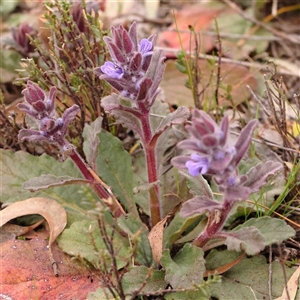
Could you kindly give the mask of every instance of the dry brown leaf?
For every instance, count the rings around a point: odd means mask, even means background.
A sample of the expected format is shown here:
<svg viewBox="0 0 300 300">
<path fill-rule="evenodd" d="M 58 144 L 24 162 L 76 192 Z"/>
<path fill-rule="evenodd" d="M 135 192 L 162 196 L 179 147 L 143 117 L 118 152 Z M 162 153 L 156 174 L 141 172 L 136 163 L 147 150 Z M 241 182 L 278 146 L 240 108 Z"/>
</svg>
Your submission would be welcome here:
<svg viewBox="0 0 300 300">
<path fill-rule="evenodd" d="M 163 246 L 163 239 L 164 227 L 167 221 L 168 221 L 173 217 L 180 207 L 182 203 L 180 203 L 174 207 L 172 211 L 153 227 L 148 236 L 149 242 L 152 250 L 152 254 L 154 259 L 157 263 L 160 263 L 160 260 L 162 256 Z"/>
<path fill-rule="evenodd" d="M 162 256 L 163 238 L 164 226 L 168 219 L 168 216 L 166 216 L 166 217 L 155 225 L 150 232 L 148 237 L 150 245 L 152 250 L 152 254 L 154 259 L 157 263 L 159 263 Z"/>
<path fill-rule="evenodd" d="M 7 207 L 0 212 L 0 228 L 9 221 L 18 217 L 28 215 L 35 214 L 39 214 L 45 218 L 49 225 L 50 236 L 49 239 L 49 256 L 51 261 L 53 265 L 55 274 L 57 275 L 56 265 L 52 255 L 51 246 L 54 241 L 63 230 L 67 223 L 67 216 L 65 210 L 62 205 L 55 201 L 51 199 L 39 197 L 31 198 L 22 201 L 16 202 Z"/>
<path fill-rule="evenodd" d="M 66 225 L 67 221 L 67 216 L 64 208 L 58 202 L 47 198 L 38 197 L 34 198 L 30 198 L 26 200 L 16 202 L 10 205 L 1 211 L 0 212 L 0 228 L 9 221 L 16 218 L 21 216 L 34 214 L 38 214 L 44 217 L 48 223 L 50 228 L 50 232 L 49 245 L 51 245 L 58 235 L 62 232 Z"/>
<path fill-rule="evenodd" d="M 298 290 L 298 284 L 299 286 L 298 279 L 300 275 L 300 266 L 299 266 L 294 273 L 290 278 L 287 284 L 287 285 L 289 296 L 289 298 L 287 294 L 286 289 L 285 287 L 281 296 L 281 297 L 274 299 L 277 300 L 292 300 L 296 299 L 296 295 Z"/>
<path fill-rule="evenodd" d="M 222 3 L 216 2 L 204 2 L 191 5 L 187 5 L 183 7 L 180 11 L 175 12 L 174 16 L 175 22 L 165 31 L 159 34 L 157 44 L 158 46 L 176 49 L 181 49 L 181 46 L 186 50 L 194 49 L 194 44 L 191 45 L 190 41 L 191 37 L 191 33 L 188 30 L 190 25 L 195 27 L 195 31 L 207 30 L 211 25 L 215 17 L 216 17 L 227 8 Z M 210 51 L 214 46 L 215 42 L 215 38 L 211 36 L 206 36 L 202 35 L 201 37 L 200 44 L 201 52 L 206 53 Z M 177 28 L 179 29 L 181 42 L 178 37 Z M 167 53 L 168 56 L 172 57 L 175 55 L 171 53 Z"/>
<path fill-rule="evenodd" d="M 97 288 L 101 287 L 102 278 L 100 272 L 94 273 L 83 263 L 72 258 L 60 250 L 55 242 L 51 247 L 59 265 L 60 277 L 54 276 L 51 264 L 48 257 L 48 242 L 42 239 L 33 239 L 28 241 L 20 240 L 8 241 L 0 245 L 0 264 L 1 268 L 0 285 L 0 299 L 29 300 L 29 299 L 50 300 L 59 300 L 57 299 L 68 300 L 72 299 L 81 300 L 85 300 L 90 292 L 94 292 Z"/>
<path fill-rule="evenodd" d="M 22 236 L 32 233 L 33 229 L 37 228 L 40 225 L 44 222 L 44 218 L 36 223 L 29 226 L 21 226 L 14 224 L 4 224 L 0 229 L 0 243 L 2 243 L 10 239 L 14 239 L 18 236 Z"/>
</svg>

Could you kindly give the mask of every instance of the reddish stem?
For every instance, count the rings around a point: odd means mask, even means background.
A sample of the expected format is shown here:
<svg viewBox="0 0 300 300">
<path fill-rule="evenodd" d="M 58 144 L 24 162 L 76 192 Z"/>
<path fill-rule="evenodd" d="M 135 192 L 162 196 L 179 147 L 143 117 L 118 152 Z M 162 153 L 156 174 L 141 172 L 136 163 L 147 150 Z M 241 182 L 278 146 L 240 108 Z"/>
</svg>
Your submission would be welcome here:
<svg viewBox="0 0 300 300">
<path fill-rule="evenodd" d="M 75 149 L 73 149 L 70 155 L 71 160 L 72 159 L 79 169 L 84 177 L 88 180 L 93 187 L 96 193 L 109 208 L 114 216 L 118 218 L 119 216 L 124 215 L 124 211 L 119 207 L 121 206 L 113 201 L 104 201 L 110 198 L 109 194 L 101 184 L 96 180 L 86 164 L 82 158 Z"/>
<path fill-rule="evenodd" d="M 151 141 L 153 136 L 150 122 L 149 113 L 148 111 L 145 111 L 140 119 L 141 121 L 143 133 L 143 142 L 146 159 L 147 170 L 148 176 L 148 181 L 150 184 L 158 181 L 157 169 L 156 154 L 155 145 L 151 145 Z M 159 193 L 159 187 L 156 183 L 154 186 L 150 188 L 149 192 L 150 200 L 151 223 L 153 227 L 161 220 L 160 208 Z"/>
<path fill-rule="evenodd" d="M 203 247 L 210 239 L 214 237 L 215 234 L 221 230 L 222 230 L 232 208 L 235 202 L 224 199 L 223 206 L 223 207 L 218 213 L 218 215 L 211 213 L 208 220 L 207 224 L 204 230 L 193 242 L 194 245 L 199 247 Z"/>
</svg>

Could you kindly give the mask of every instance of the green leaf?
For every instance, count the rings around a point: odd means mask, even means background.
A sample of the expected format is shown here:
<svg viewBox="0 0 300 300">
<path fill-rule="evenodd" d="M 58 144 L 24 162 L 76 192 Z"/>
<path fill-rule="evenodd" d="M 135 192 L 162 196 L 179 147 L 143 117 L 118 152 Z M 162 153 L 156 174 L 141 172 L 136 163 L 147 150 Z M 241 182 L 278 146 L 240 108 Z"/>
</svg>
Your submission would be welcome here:
<svg viewBox="0 0 300 300">
<path fill-rule="evenodd" d="M 90 124 L 85 124 L 83 132 L 84 143 L 83 144 L 83 150 L 85 154 L 87 162 L 88 162 L 95 172 L 96 170 L 97 172 L 96 165 L 96 160 L 98 147 L 100 142 L 98 134 L 101 132 L 102 119 L 104 119 L 102 117 L 98 117 L 94 122 L 89 125 Z"/>
<path fill-rule="evenodd" d="M 159 294 L 159 290 L 162 290 L 166 288 L 167 284 L 164 279 L 165 272 L 161 270 L 153 270 L 152 268 L 148 268 L 144 266 L 138 266 L 133 268 L 128 272 L 124 274 L 122 281 L 123 286 L 125 294 L 131 294 L 134 292 L 141 289 L 139 294 L 155 293 Z M 141 288 L 144 285 L 142 289 Z"/>
<path fill-rule="evenodd" d="M 183 123 L 189 118 L 190 114 L 190 112 L 188 108 L 183 106 L 180 106 L 177 110 L 173 112 L 168 114 L 163 118 L 158 126 L 155 131 L 155 133 L 151 141 L 151 145 L 155 147 L 157 140 L 162 133 L 169 127 L 176 124 L 178 125 Z"/>
<path fill-rule="evenodd" d="M 211 299 L 210 296 L 210 292 L 207 290 L 203 289 L 193 290 L 194 291 L 174 292 L 168 293 L 164 296 L 165 300 L 204 300 Z"/>
<path fill-rule="evenodd" d="M 140 219 L 135 216 L 129 213 L 126 217 L 122 216 L 118 219 L 118 225 L 129 235 L 132 245 L 137 247 L 135 256 L 138 263 L 150 267 L 153 263 L 152 251 L 150 245 L 148 238 L 149 232 L 146 226 L 142 223 Z"/>
<path fill-rule="evenodd" d="M 260 300 L 269 299 L 269 268 L 271 267 L 272 273 L 271 287 L 272 299 L 280 297 L 285 286 L 285 276 L 283 272 L 283 266 L 278 262 L 272 262 L 271 266 L 267 263 L 265 257 L 261 255 L 248 258 L 244 258 L 236 265 L 222 275 L 222 282 L 216 284 L 211 287 L 212 292 L 212 296 L 219 300 L 237 299 L 250 300 L 256 299 Z M 240 254 L 240 253 L 225 250 L 226 251 L 218 251 L 214 249 L 206 256 L 206 268 L 212 270 L 235 260 Z M 296 268 L 289 268 L 284 266 L 286 275 L 288 281 L 290 277 L 295 271 Z"/>
<path fill-rule="evenodd" d="M 257 254 L 265 248 L 265 240 L 263 236 L 259 230 L 256 227 L 252 226 L 248 227 L 239 229 L 224 233 L 223 231 L 222 234 L 223 236 L 227 236 L 225 243 L 227 246 L 228 250 L 232 250 L 237 251 L 239 252 L 243 250 L 249 255 L 253 255 Z"/>
<path fill-rule="evenodd" d="M 165 248 L 170 248 L 173 244 L 181 235 L 184 232 L 192 225 L 198 221 L 201 217 L 202 216 L 196 216 L 188 218 L 183 218 L 177 213 L 173 219 L 170 224 L 164 231 L 164 241 L 163 246 L 164 244 Z"/>
<path fill-rule="evenodd" d="M 98 198 L 90 187 L 81 185 L 72 185 L 53 187 L 32 193 L 21 188 L 22 184 L 33 177 L 38 177 L 44 174 L 52 174 L 58 177 L 63 175 L 72 177 L 81 178 L 80 172 L 74 164 L 72 160 L 68 158 L 65 162 L 58 162 L 53 158 L 45 154 L 38 157 L 34 156 L 22 151 L 14 152 L 7 150 L 0 149 L 0 164 L 1 162 L 0 175 L 2 182 L 0 189 L 1 201 L 4 203 L 11 203 L 33 197 L 39 196 L 54 199 L 64 206 L 68 215 L 68 226 L 76 220 L 91 219 L 91 217 L 87 215 L 87 211 L 95 209 Z"/>
<path fill-rule="evenodd" d="M 194 285 L 199 285 L 203 281 L 203 277 L 205 270 L 205 261 L 203 257 L 204 253 L 201 249 L 190 244 L 185 244 L 183 248 L 179 251 L 173 259 L 171 258 L 169 250 L 164 250 L 161 260 L 161 263 L 166 272 L 165 280 L 175 289 L 180 288 L 189 289 L 194 287 Z"/>
<path fill-rule="evenodd" d="M 96 159 L 99 177 L 108 185 L 112 188 L 113 193 L 120 201 L 125 207 L 128 211 L 138 216 L 137 210 L 134 203 L 133 198 L 133 174 L 131 158 L 129 153 L 125 151 L 120 140 L 109 133 L 105 131 L 102 131 L 99 136 L 100 138 L 100 145 L 98 148 L 98 154 Z"/>
<path fill-rule="evenodd" d="M 112 261 L 111 256 L 104 243 L 102 237 L 97 220 L 89 221 L 83 220 L 74 222 L 69 229 L 64 230 L 57 240 L 59 247 L 65 252 L 72 256 L 85 259 L 97 269 L 105 271 L 105 268 L 110 268 Z M 118 270 L 127 264 L 130 257 L 128 246 L 125 238 L 123 238 L 116 232 L 114 232 L 112 245 L 113 244 Z M 109 239 L 112 237 L 112 231 L 111 226 L 107 221 L 105 228 Z"/>
<path fill-rule="evenodd" d="M 104 288 L 98 288 L 96 291 L 89 293 L 86 299 L 87 300 L 101 300 L 99 299 L 108 300 L 120 300 L 122 299 L 118 296 L 114 297 L 114 295 L 110 292 L 108 288 L 102 287 Z"/>
<path fill-rule="evenodd" d="M 280 243 L 289 238 L 295 236 L 296 232 L 291 226 L 287 225 L 285 221 L 281 219 L 269 217 L 270 216 L 266 216 L 259 218 L 253 218 L 240 225 L 235 228 L 236 231 L 242 228 L 246 228 L 250 226 L 253 226 L 257 228 L 265 239 L 265 245 L 270 245 L 276 243 Z"/>
<path fill-rule="evenodd" d="M 182 174 L 188 181 L 188 186 L 190 190 L 190 194 L 191 193 L 196 196 L 205 196 L 211 199 L 214 199 L 211 188 L 210 187 L 207 181 L 202 175 L 196 176 L 191 176 L 187 171 L 181 170 L 180 169 L 180 174 Z"/>
<path fill-rule="evenodd" d="M 49 187 L 58 186 L 62 186 L 68 184 L 88 184 L 88 181 L 84 179 L 80 178 L 75 178 L 68 176 L 55 176 L 50 174 L 47 174 L 36 177 L 30 179 L 24 183 L 23 183 L 22 187 L 24 190 L 28 190 L 32 192 L 49 188 Z"/>
</svg>

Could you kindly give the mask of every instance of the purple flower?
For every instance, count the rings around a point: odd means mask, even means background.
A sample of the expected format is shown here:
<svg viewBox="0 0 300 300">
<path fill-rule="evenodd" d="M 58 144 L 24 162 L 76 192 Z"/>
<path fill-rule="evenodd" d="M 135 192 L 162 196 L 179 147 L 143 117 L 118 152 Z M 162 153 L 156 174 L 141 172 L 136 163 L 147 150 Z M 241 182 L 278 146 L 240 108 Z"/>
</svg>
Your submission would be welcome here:
<svg viewBox="0 0 300 300">
<path fill-rule="evenodd" d="M 203 174 L 207 173 L 209 166 L 209 161 L 207 158 L 203 157 L 200 156 L 196 154 L 192 154 L 190 158 L 193 160 L 188 160 L 185 164 L 185 165 L 189 172 L 192 176 L 196 176 L 200 174 L 199 173 Z"/>
<path fill-rule="evenodd" d="M 40 120 L 46 117 L 53 117 L 56 115 L 55 108 L 56 87 L 52 87 L 48 95 L 36 84 L 28 80 L 26 88 L 22 92 L 24 96 L 26 103 L 22 103 L 18 104 L 18 108 L 36 119 Z"/>
<path fill-rule="evenodd" d="M 124 74 L 124 70 L 120 67 L 119 67 L 112 62 L 108 61 L 109 62 L 104 62 L 106 63 L 102 66 L 100 68 L 103 73 L 111 77 L 112 78 L 120 79 L 122 78 Z"/>
<path fill-rule="evenodd" d="M 61 118 L 56 116 L 55 105 L 56 87 L 52 87 L 48 95 L 37 85 L 29 80 L 23 92 L 26 103 L 22 103 L 18 104 L 18 108 L 31 116 L 33 120 L 35 120 L 38 129 L 33 128 L 20 130 L 18 137 L 21 142 L 25 140 L 34 141 L 46 141 L 57 145 L 62 149 L 68 148 L 69 143 L 65 138 L 69 124 L 76 116 L 80 109 L 78 105 L 74 105 L 66 110 Z"/>
<path fill-rule="evenodd" d="M 231 145 L 228 140 L 229 130 L 229 121 L 228 116 L 224 118 L 219 126 L 210 116 L 203 111 L 195 110 L 193 114 L 191 125 L 185 126 L 190 136 L 188 139 L 181 141 L 178 145 L 179 148 L 186 150 L 192 153 L 190 156 L 186 155 L 174 157 L 171 162 L 176 168 L 187 169 L 192 176 L 196 176 L 199 174 L 206 174 L 213 175 L 216 182 L 220 185 L 234 185 L 237 174 L 237 166 L 247 150 L 250 143 L 253 132 L 257 122 L 256 120 L 251 120 L 242 131 L 238 140 L 235 145 Z"/>
<path fill-rule="evenodd" d="M 143 38 L 139 43 L 137 35 L 136 24 L 135 21 L 131 26 L 127 32 L 123 26 L 115 27 L 111 28 L 112 37 L 104 37 L 105 42 L 109 50 L 112 61 L 106 62 L 100 67 L 94 69 L 95 74 L 106 81 L 124 97 L 132 102 L 135 106 L 139 106 L 138 102 L 148 109 L 152 104 L 157 94 L 158 86 L 162 78 L 165 67 L 163 61 L 164 59 L 162 50 L 153 51 L 155 36 L 152 36 L 147 39 Z"/>
<path fill-rule="evenodd" d="M 30 41 L 27 35 L 34 35 L 37 33 L 36 32 L 33 27 L 32 27 L 26 23 L 21 23 L 18 28 L 13 28 L 12 31 L 13 38 L 17 45 L 18 45 L 18 49 L 25 55 L 27 55 L 30 53 L 34 52 L 34 46 L 30 44 Z"/>
<path fill-rule="evenodd" d="M 140 41 L 139 46 L 139 50 L 142 54 L 144 56 L 151 55 L 153 53 L 152 48 L 153 50 L 153 46 L 152 42 L 151 42 L 147 39 L 144 38 Z"/>
</svg>

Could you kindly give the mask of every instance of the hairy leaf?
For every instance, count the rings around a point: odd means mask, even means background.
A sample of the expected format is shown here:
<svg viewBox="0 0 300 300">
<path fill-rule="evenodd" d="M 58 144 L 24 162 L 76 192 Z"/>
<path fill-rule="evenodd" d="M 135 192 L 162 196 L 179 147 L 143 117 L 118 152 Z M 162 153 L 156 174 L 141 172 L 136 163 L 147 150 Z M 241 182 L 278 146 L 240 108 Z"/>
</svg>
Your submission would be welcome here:
<svg viewBox="0 0 300 300">
<path fill-rule="evenodd" d="M 134 214 L 138 215 L 133 198 L 133 174 L 131 158 L 129 153 L 125 151 L 120 140 L 109 133 L 105 131 L 102 131 L 99 136 L 101 142 L 98 148 L 97 164 L 98 168 L 98 174 L 101 179 L 108 185 L 112 188 L 113 193 L 120 201 L 125 207 L 129 211 Z"/>
<path fill-rule="evenodd" d="M 34 156 L 22 151 L 14 152 L 7 150 L 0 149 L 0 161 L 2 165 L 0 169 L 0 175 L 2 182 L 0 189 L 1 201 L 4 203 L 12 203 L 26 198 L 35 197 L 44 197 L 53 199 L 63 205 L 67 212 L 68 216 L 68 223 L 71 224 L 74 220 L 90 219 L 92 218 L 87 216 L 87 211 L 94 209 L 98 198 L 90 187 L 81 185 L 76 185 L 56 186 L 43 190 L 32 193 L 21 188 L 22 184 L 33 177 L 37 177 L 43 174 L 52 174 L 57 177 L 62 176 L 66 176 L 80 178 L 81 174 L 70 158 L 63 162 L 59 162 L 49 156 L 44 154 L 38 157 Z"/>
<path fill-rule="evenodd" d="M 169 127 L 172 125 L 185 123 L 184 122 L 190 117 L 190 112 L 188 108 L 183 106 L 182 106 L 172 113 L 170 113 L 165 117 L 164 117 L 159 125 L 156 129 L 155 133 L 150 143 L 154 146 L 156 144 L 157 140 L 162 133 Z"/>
<path fill-rule="evenodd" d="M 237 230 L 235 230 L 228 232 L 222 232 L 222 237 L 226 237 L 225 243 L 227 246 L 228 250 L 232 250 L 237 251 L 239 252 L 243 250 L 249 255 L 253 255 L 257 254 L 262 250 L 263 250 L 266 244 L 265 245 L 265 240 L 263 236 L 257 228 L 253 226 L 249 226 L 251 227 L 242 228 Z"/>
<path fill-rule="evenodd" d="M 246 182 L 243 185 L 247 187 L 251 188 L 252 192 L 255 192 L 259 190 L 262 186 L 266 184 L 269 176 L 274 175 L 281 169 L 282 169 L 282 164 L 278 162 L 268 161 L 269 162 L 259 164 L 250 169 L 246 174 L 247 178 Z"/>
<path fill-rule="evenodd" d="M 62 186 L 68 184 L 88 184 L 88 181 L 84 179 L 80 178 L 75 178 L 68 176 L 56 176 L 49 174 L 45 175 L 40 175 L 42 176 L 32 178 L 25 182 L 22 186 L 23 189 L 28 190 L 32 192 L 49 188 L 49 187 L 58 186 Z"/>
<path fill-rule="evenodd" d="M 242 228 L 246 229 L 250 226 L 255 227 L 260 231 L 265 240 L 265 245 L 270 245 L 276 243 L 280 243 L 289 238 L 295 236 L 296 232 L 291 226 L 287 225 L 285 221 L 281 219 L 276 218 L 272 218 L 268 216 L 265 216 L 260 218 L 253 218 L 240 225 L 234 228 L 238 230 Z"/>
<path fill-rule="evenodd" d="M 222 203 L 219 202 L 209 198 L 205 196 L 199 196 L 188 200 L 188 201 L 184 202 L 180 211 L 181 218 L 182 217 L 188 217 L 197 214 L 202 214 L 205 212 L 212 212 L 216 210 L 221 210 L 222 208 Z"/>
<path fill-rule="evenodd" d="M 142 293 L 154 293 L 152 292 L 159 293 L 160 288 L 162 291 L 167 285 L 164 279 L 165 273 L 163 270 L 153 270 L 152 268 L 148 268 L 144 266 L 138 266 L 132 268 L 129 272 L 125 273 L 122 279 L 123 288 L 126 294 L 132 293 L 140 289 Z M 141 288 L 144 285 L 142 289 Z"/>
<path fill-rule="evenodd" d="M 57 240 L 59 245 L 62 250 L 72 256 L 83 258 L 89 262 L 97 269 L 104 270 L 105 267 L 109 267 L 112 261 L 101 235 L 101 234 L 97 220 L 89 221 L 83 220 L 85 221 L 78 221 L 73 223 L 70 228 L 66 229 Z M 130 257 L 125 238 L 123 238 L 115 232 L 112 236 L 112 229 L 108 223 L 105 228 L 109 239 L 113 237 L 112 245 L 113 245 L 116 257 L 118 268 L 122 268 L 127 262 Z M 103 265 L 105 262 L 106 266 Z"/>
<path fill-rule="evenodd" d="M 257 300 L 269 299 L 270 288 L 269 287 L 270 282 L 268 277 L 270 266 L 265 257 L 261 255 L 257 255 L 249 258 L 244 257 L 241 262 L 222 275 L 222 283 L 217 283 L 211 287 L 213 297 L 220 300 L 237 299 L 237 294 L 239 299 L 248 300 L 259 299 Z M 287 279 L 287 281 L 294 272 L 296 268 L 289 268 L 283 265 L 279 262 L 276 261 L 271 264 L 272 272 L 271 289 L 272 299 L 275 299 L 281 295 L 285 285 L 285 277 L 282 269 L 284 266 Z M 233 260 L 241 254 L 226 250 L 218 251 L 214 249 L 206 256 L 206 265 L 208 269 L 214 269 Z"/>
<path fill-rule="evenodd" d="M 92 168 L 95 172 L 97 172 L 96 165 L 97 149 L 99 145 L 100 142 L 98 134 L 101 132 L 102 119 L 104 119 L 102 117 L 98 117 L 95 121 L 90 124 L 90 125 L 86 123 L 84 127 L 83 134 L 84 141 L 83 145 L 83 149 L 88 163 Z"/>
<path fill-rule="evenodd" d="M 205 270 L 205 261 L 203 257 L 204 253 L 201 249 L 190 244 L 185 244 L 183 248 L 179 251 L 173 259 L 171 258 L 169 250 L 164 250 L 162 258 L 161 263 L 166 273 L 165 279 L 174 289 L 179 288 L 183 288 L 187 289 L 192 288 L 194 284 L 199 284 L 203 281 L 203 277 Z"/>
<path fill-rule="evenodd" d="M 141 124 L 137 116 L 139 116 L 139 112 L 134 110 L 133 108 L 126 106 L 122 104 L 122 100 L 117 94 L 113 94 L 103 98 L 101 101 L 101 104 L 105 110 L 109 111 L 116 119 L 116 123 L 122 125 L 127 128 L 132 130 L 138 134 L 140 136 L 142 136 Z"/>
</svg>

